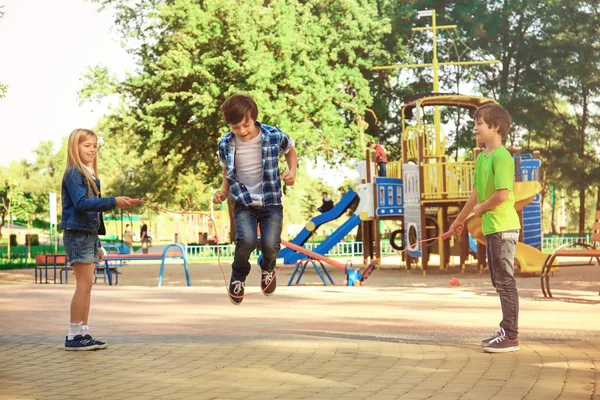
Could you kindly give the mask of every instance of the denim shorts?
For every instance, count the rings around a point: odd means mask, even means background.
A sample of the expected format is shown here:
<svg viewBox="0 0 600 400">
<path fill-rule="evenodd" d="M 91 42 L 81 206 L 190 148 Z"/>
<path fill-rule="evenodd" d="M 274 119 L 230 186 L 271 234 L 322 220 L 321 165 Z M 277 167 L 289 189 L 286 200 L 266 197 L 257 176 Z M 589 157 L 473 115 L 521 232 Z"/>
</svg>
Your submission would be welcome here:
<svg viewBox="0 0 600 400">
<path fill-rule="evenodd" d="M 87 264 L 98 262 L 99 246 L 98 235 L 81 231 L 69 229 L 65 229 L 63 236 L 63 243 L 67 257 L 71 265 L 78 263 Z"/>
</svg>

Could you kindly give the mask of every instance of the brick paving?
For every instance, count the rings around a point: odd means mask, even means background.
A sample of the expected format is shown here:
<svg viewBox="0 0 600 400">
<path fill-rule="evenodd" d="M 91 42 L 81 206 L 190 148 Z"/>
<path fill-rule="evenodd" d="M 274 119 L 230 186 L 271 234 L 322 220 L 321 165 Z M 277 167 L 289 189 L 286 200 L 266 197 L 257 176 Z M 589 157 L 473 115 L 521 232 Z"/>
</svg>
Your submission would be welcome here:
<svg viewBox="0 0 600 400">
<path fill-rule="evenodd" d="M 239 307 L 229 303 L 221 274 L 217 264 L 190 264 L 192 287 L 186 287 L 182 267 L 178 264 L 168 264 L 163 287 L 156 287 L 159 266 L 135 263 L 123 267 L 118 286 L 109 286 L 99 279 L 93 290 L 90 323 L 93 335 L 111 344 L 104 350 L 88 352 L 64 352 L 63 345 L 74 279 L 67 285 L 33 284 L 33 270 L 0 271 L 0 399 L 424 399 L 575 399 L 600 400 L 600 266 L 564 268 L 553 279 L 554 299 L 543 299 L 537 277 L 518 277 L 521 300 L 521 350 L 513 354 L 484 354 L 478 343 L 495 329 L 501 317 L 498 299 L 485 273 L 430 270 L 429 275 L 390 268 L 378 269 L 362 287 L 323 286 L 314 270 L 307 270 L 299 286 L 286 286 L 292 269 L 283 269 L 279 274 L 279 285 L 274 297 L 260 295 L 258 268 L 254 267 L 248 279 L 246 292 L 250 294 Z M 461 287 L 449 286 L 449 276 L 459 277 Z M 335 270 L 331 272 L 336 283 L 343 282 L 343 274 Z"/>
</svg>

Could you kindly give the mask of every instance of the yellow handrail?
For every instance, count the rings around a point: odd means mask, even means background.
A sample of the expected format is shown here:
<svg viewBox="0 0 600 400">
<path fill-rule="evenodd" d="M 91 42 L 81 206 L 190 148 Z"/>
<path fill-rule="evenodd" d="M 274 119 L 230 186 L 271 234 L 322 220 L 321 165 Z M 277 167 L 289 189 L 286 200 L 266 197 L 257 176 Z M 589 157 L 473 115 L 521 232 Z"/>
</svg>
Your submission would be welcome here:
<svg viewBox="0 0 600 400">
<path fill-rule="evenodd" d="M 418 157 L 417 146 L 419 133 L 423 134 L 424 142 L 423 156 L 428 157 L 441 156 L 445 155 L 446 147 L 446 140 L 444 136 L 437 144 L 434 125 L 427 125 L 407 126 L 404 132 L 404 143 L 407 147 L 408 159 L 416 161 Z"/>
<path fill-rule="evenodd" d="M 468 198 L 472 191 L 473 187 L 474 162 L 438 162 L 430 164 L 423 164 L 424 186 L 422 196 L 422 200 L 438 200 L 463 199 Z"/>
<path fill-rule="evenodd" d="M 387 177 L 394 178 L 402 178 L 402 162 L 400 161 L 395 161 L 393 162 L 388 162 L 386 167 L 386 171 Z"/>
</svg>

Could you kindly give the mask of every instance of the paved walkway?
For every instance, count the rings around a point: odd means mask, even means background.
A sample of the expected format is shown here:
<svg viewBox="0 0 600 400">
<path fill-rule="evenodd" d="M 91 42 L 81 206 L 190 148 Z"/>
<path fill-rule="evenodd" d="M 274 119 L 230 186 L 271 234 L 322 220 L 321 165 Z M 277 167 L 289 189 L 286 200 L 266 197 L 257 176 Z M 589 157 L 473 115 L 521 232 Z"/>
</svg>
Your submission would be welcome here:
<svg viewBox="0 0 600 400">
<path fill-rule="evenodd" d="M 164 287 L 155 287 L 159 266 L 131 264 L 122 269 L 119 286 L 109 286 L 100 280 L 93 290 L 91 324 L 93 334 L 111 345 L 105 350 L 90 352 L 65 352 L 62 347 L 74 285 L 33 285 L 33 270 L 0 271 L 0 399 L 422 399 L 587 399 L 600 400 L 600 267 L 568 268 L 557 274 L 553 287 L 556 299 L 542 299 L 537 278 L 518 277 L 521 299 L 521 351 L 494 355 L 483 353 L 478 343 L 495 329 L 501 317 L 499 302 L 486 274 L 431 271 L 428 276 L 396 269 L 376 270 L 363 287 L 323 286 L 314 271 L 308 271 L 299 286 L 285 286 L 292 269 L 281 270 L 276 294 L 268 298 L 259 293 L 259 276 L 256 266 L 248 279 L 247 293 L 251 293 L 239 307 L 231 304 L 226 296 L 221 273 L 217 264 L 191 264 L 192 287 L 187 287 L 180 264 L 168 264 Z M 459 277 L 461 287 L 449 286 L 449 276 Z M 336 283 L 343 280 L 342 272 L 332 271 Z"/>
</svg>

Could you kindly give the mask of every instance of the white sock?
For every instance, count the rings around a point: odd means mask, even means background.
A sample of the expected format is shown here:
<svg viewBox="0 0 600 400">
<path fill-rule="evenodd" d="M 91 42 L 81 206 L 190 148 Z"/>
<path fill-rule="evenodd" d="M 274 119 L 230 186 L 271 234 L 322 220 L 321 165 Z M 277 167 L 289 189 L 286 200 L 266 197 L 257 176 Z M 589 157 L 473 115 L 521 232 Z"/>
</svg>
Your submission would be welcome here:
<svg viewBox="0 0 600 400">
<path fill-rule="evenodd" d="M 88 325 L 81 325 L 80 329 L 80 333 L 83 337 L 84 336 L 88 333 L 90 329 Z"/>
<path fill-rule="evenodd" d="M 69 340 L 73 340 L 74 337 L 78 335 L 80 335 L 81 327 L 82 322 L 78 323 L 69 323 L 69 331 L 67 339 Z"/>
</svg>

